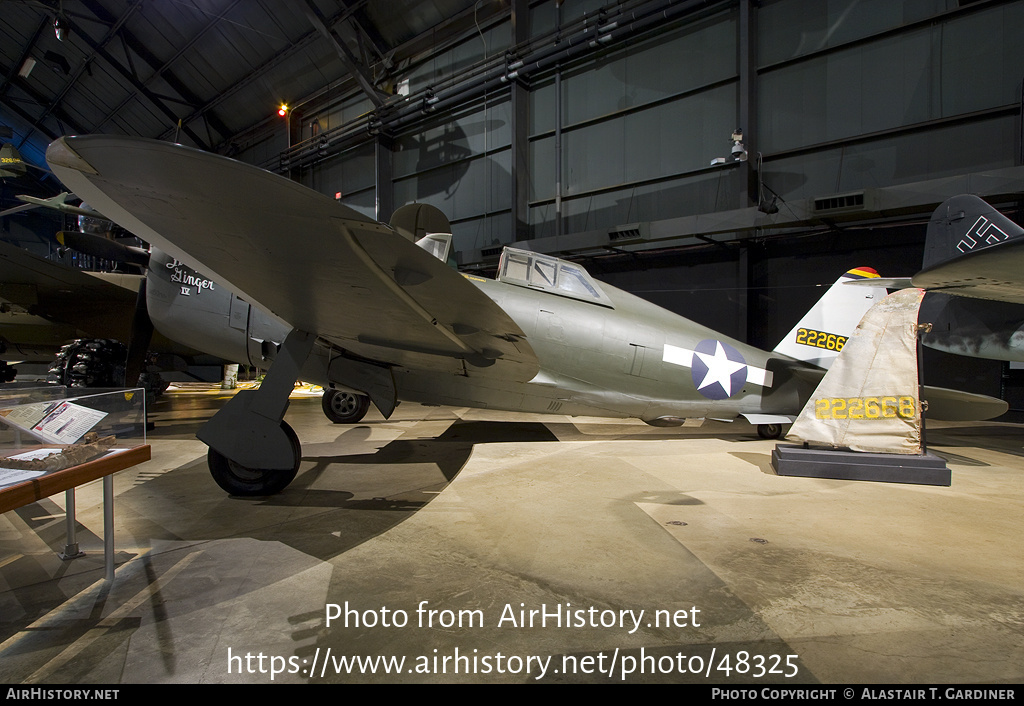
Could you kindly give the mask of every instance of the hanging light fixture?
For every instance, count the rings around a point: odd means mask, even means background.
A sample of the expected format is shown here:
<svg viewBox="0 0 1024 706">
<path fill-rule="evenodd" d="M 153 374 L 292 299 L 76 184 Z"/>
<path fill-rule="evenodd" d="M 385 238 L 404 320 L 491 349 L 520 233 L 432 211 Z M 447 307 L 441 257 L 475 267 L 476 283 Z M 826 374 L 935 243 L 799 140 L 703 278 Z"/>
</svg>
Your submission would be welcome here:
<svg viewBox="0 0 1024 706">
<path fill-rule="evenodd" d="M 63 42 L 64 39 L 67 33 L 67 22 L 63 15 L 63 0 L 60 0 L 56 13 L 54 17 L 53 27 L 57 40 Z"/>
</svg>

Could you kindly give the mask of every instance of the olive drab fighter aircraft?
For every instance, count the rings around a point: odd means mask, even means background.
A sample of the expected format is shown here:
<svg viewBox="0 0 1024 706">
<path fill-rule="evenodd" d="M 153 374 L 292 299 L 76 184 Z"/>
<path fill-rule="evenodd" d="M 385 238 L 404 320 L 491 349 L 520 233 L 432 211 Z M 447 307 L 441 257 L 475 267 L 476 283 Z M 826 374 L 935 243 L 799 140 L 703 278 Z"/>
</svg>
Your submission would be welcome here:
<svg viewBox="0 0 1024 706">
<path fill-rule="evenodd" d="M 783 424 L 791 423 L 862 316 L 887 291 L 834 286 L 774 352 L 764 351 L 729 338 L 592 278 L 579 264 L 528 251 L 506 248 L 495 280 L 461 274 L 447 262 L 451 227 L 437 208 L 419 203 L 400 208 L 386 226 L 324 195 L 250 165 L 178 145 L 137 138 L 94 135 L 62 138 L 50 145 L 46 159 L 64 184 L 109 218 L 163 252 L 151 268 L 171 274 L 148 288 L 150 316 L 166 336 L 233 359 L 232 349 L 273 362 L 259 390 L 238 392 L 196 435 L 208 445 L 211 473 L 224 490 L 237 495 L 264 495 L 281 491 L 295 477 L 301 457 L 299 440 L 283 418 L 296 378 L 324 385 L 339 418 L 358 421 L 370 400 L 388 418 L 400 401 L 539 413 L 640 419 L 654 425 L 679 425 L 690 419 L 747 417 L 765 437 L 779 436 Z M 878 276 L 871 270 L 853 270 L 840 280 Z M 222 286 L 245 299 L 212 297 Z"/>
</svg>

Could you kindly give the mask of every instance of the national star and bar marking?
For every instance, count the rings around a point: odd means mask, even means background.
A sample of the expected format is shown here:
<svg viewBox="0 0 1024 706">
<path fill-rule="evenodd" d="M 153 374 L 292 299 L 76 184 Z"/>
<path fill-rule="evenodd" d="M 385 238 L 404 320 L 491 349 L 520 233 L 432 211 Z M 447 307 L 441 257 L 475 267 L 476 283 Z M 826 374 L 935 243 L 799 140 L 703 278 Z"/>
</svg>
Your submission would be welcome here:
<svg viewBox="0 0 1024 706">
<path fill-rule="evenodd" d="M 770 371 L 747 364 L 741 353 L 735 348 L 721 341 L 713 339 L 704 339 L 693 350 L 666 344 L 664 345 L 662 361 L 690 368 L 694 384 L 700 394 L 710 399 L 727 399 L 740 389 L 746 381 L 763 387 L 772 387 L 773 375 Z"/>
</svg>

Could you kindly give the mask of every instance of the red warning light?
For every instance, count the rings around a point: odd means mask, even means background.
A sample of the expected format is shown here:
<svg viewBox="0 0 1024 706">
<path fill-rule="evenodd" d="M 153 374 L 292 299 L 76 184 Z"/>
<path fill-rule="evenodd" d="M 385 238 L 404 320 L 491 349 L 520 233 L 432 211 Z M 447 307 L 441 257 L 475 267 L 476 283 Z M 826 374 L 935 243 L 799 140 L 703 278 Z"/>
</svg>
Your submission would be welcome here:
<svg viewBox="0 0 1024 706">
<path fill-rule="evenodd" d="M 278 110 L 278 115 L 284 118 L 287 114 L 289 109 L 287 105 L 288 104 L 281 104 L 281 105 Z"/>
</svg>

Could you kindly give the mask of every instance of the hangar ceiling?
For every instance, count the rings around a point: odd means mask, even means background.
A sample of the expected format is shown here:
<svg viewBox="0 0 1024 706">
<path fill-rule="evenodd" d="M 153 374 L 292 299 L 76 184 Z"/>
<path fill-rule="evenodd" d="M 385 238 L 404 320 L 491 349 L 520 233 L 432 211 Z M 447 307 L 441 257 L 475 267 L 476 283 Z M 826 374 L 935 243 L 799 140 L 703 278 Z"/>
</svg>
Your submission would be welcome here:
<svg viewBox="0 0 1024 706">
<path fill-rule="evenodd" d="M 1021 0 L 908 0 L 902 3 L 698 0 L 217 0 L 0 0 L 0 124 L 13 130 L 11 140 L 27 161 L 43 168 L 46 144 L 62 134 L 102 132 L 172 140 L 241 159 L 340 198 L 347 205 L 385 220 L 395 205 L 416 200 L 435 204 L 450 216 L 461 266 L 491 268 L 504 245 L 515 242 L 565 257 L 629 257 L 681 247 L 714 247 L 732 253 L 749 239 L 810 234 L 923 218 L 947 196 L 967 189 L 1015 202 L 1021 189 L 1019 45 L 1007 28 L 1020 25 Z M 738 125 L 751 159 L 720 164 Z M 296 108 L 285 130 L 275 110 L 282 101 Z M 860 198 L 858 208 L 821 209 L 818 205 Z M 32 190 L 21 184 L 0 194 L 7 201 Z M 37 190 L 54 194 L 60 187 L 49 177 Z M 985 48 L 964 58 L 964 46 Z"/>
<path fill-rule="evenodd" d="M 341 90 L 361 89 L 376 102 L 388 94 L 390 73 L 431 46 L 510 11 L 501 0 L 210 0 L 0 0 L 0 123 L 14 129 L 10 139 L 29 163 L 45 167 L 45 146 L 62 133 L 113 133 L 176 140 L 207 150 L 223 150 L 229 137 L 274 117 L 277 106 L 333 84 Z"/>
</svg>

